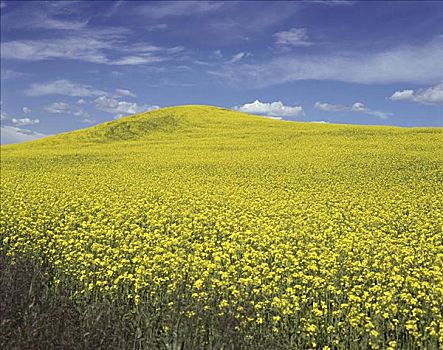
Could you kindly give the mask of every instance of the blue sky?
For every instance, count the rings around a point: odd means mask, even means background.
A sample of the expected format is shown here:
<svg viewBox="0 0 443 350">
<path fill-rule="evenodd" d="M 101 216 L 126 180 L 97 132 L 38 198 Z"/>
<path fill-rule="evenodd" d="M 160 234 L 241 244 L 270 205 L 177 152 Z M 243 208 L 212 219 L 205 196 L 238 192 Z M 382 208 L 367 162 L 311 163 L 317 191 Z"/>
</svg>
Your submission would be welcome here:
<svg viewBox="0 0 443 350">
<path fill-rule="evenodd" d="M 1 1 L 1 85 L 2 143 L 18 142 L 85 127 L 124 116 L 161 107 L 186 104 L 209 104 L 289 120 L 379 125 L 420 126 L 443 126 L 443 2 L 420 1 L 413 2 L 351 1 L 340 0 L 295 2 L 217 1 L 144 2 L 140 1 L 59 1 L 49 2 Z"/>
</svg>

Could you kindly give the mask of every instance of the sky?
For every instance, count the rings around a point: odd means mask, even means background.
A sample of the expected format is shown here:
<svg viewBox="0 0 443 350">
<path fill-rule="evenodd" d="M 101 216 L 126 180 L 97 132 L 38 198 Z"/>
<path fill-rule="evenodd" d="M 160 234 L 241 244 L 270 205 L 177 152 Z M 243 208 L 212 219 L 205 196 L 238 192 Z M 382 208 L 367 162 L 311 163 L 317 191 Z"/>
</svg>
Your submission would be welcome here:
<svg viewBox="0 0 443 350">
<path fill-rule="evenodd" d="M 421 126 L 443 126 L 443 1 L 347 1 L 343 0 L 281 1 L 171 1 L 159 2 L 125 1 L 17 1 L 0 1 L 1 20 L 1 143 L 14 143 L 86 127 L 133 114 L 168 106 L 188 104 L 208 104 L 284 120 L 372 125 Z"/>
</svg>

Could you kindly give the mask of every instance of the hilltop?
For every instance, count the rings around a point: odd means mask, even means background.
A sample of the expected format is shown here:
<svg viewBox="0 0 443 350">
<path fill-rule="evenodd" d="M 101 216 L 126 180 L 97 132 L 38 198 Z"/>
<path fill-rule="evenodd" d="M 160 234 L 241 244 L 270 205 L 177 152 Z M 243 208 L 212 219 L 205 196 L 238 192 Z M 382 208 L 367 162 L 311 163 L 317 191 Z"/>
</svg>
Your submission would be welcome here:
<svg viewBox="0 0 443 350">
<path fill-rule="evenodd" d="M 176 137 L 197 138 L 231 137 L 235 139 L 242 139 L 256 135 L 274 135 L 285 139 L 292 134 L 314 135 L 320 133 L 326 133 L 331 136 L 354 136 L 358 138 L 376 137 L 381 135 L 427 133 L 434 134 L 442 134 L 438 128 L 406 128 L 381 126 L 361 126 L 337 124 L 325 124 L 277 120 L 260 116 L 256 116 L 232 110 L 212 106 L 200 105 L 183 105 L 185 106 L 168 107 L 118 119 L 87 128 L 51 136 L 35 141 L 17 145 L 5 145 L 1 148 L 27 148 L 29 144 L 36 148 L 58 144 L 72 145 L 77 144 L 99 144 L 120 141 L 142 141 L 160 139 L 166 140 L 172 136 Z"/>
</svg>

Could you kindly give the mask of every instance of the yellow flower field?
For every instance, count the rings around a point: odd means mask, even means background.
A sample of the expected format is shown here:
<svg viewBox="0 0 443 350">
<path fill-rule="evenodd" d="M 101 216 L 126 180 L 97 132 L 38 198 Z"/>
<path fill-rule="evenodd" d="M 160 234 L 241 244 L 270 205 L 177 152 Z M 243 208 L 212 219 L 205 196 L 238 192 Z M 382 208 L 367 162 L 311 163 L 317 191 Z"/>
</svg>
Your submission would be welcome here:
<svg viewBox="0 0 443 350">
<path fill-rule="evenodd" d="M 442 129 L 419 128 L 373 127 L 284 122 L 206 106 L 170 107 L 90 128 L 19 145 L 1 146 L 1 226 L 2 250 L 11 258 L 27 256 L 51 268 L 54 285 L 63 285 L 81 309 L 97 300 L 107 300 L 122 306 L 134 329 L 133 348 L 197 348 L 208 349 L 255 348 L 308 349 L 437 349 L 443 347 L 443 168 Z"/>
</svg>

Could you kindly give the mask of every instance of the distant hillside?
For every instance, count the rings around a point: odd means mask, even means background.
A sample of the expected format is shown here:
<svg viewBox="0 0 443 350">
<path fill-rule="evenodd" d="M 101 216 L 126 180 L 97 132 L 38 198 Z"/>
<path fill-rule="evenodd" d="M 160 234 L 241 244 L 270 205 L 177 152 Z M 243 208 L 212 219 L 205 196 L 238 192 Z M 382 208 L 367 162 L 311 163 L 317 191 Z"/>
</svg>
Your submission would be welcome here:
<svg viewBox="0 0 443 350">
<path fill-rule="evenodd" d="M 253 135 L 274 135 L 285 139 L 292 134 L 309 134 L 326 133 L 332 136 L 354 136 L 359 138 L 395 134 L 409 134 L 422 133 L 441 134 L 441 130 L 433 128 L 413 128 L 405 129 L 397 127 L 375 126 L 361 126 L 337 124 L 327 124 L 283 121 L 244 113 L 217 107 L 202 105 L 184 105 L 186 106 L 169 107 L 130 116 L 91 127 L 44 138 L 25 145 L 9 145 L 5 147 L 36 147 L 68 142 L 72 144 L 105 143 L 116 141 L 126 141 L 162 139 L 167 140 L 171 135 L 190 138 L 215 137 L 231 137 L 243 139 Z"/>
</svg>

